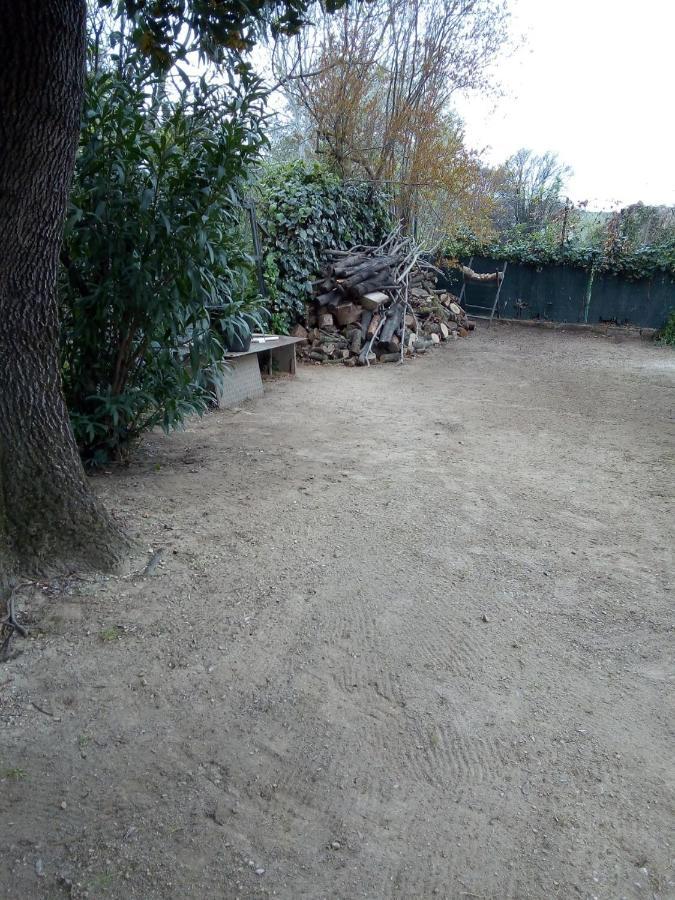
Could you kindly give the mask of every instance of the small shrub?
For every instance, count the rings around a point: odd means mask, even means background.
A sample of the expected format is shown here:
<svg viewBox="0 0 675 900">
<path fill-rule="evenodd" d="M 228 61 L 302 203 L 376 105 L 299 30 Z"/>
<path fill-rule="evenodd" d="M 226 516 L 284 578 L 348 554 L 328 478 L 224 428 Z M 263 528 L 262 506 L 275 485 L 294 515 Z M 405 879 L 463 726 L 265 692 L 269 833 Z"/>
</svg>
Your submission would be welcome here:
<svg viewBox="0 0 675 900">
<path fill-rule="evenodd" d="M 119 640 L 123 632 L 118 626 L 110 626 L 110 627 L 103 629 L 99 632 L 99 638 L 103 643 Z"/>
<path fill-rule="evenodd" d="M 670 312 L 666 323 L 660 331 L 658 337 L 659 341 L 664 344 L 671 346 L 675 346 L 675 309 L 670 311 Z"/>
</svg>

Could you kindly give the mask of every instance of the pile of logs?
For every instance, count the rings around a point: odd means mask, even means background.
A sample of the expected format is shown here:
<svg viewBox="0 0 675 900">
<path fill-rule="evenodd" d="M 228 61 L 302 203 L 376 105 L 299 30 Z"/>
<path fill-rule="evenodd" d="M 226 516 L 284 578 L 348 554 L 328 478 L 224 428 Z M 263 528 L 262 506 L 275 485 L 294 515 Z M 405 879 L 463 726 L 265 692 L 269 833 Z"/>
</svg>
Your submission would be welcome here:
<svg viewBox="0 0 675 900">
<path fill-rule="evenodd" d="M 402 238 L 396 230 L 379 247 L 360 247 L 347 251 L 332 250 L 327 252 L 330 262 L 320 279 L 314 283 L 314 301 L 306 316 L 305 324 L 296 326 L 292 334 L 305 339 L 299 353 L 306 358 L 318 362 L 341 361 L 350 366 L 369 365 L 374 362 L 398 362 L 405 357 L 422 353 L 440 342 L 466 336 L 473 327 L 452 294 L 435 289 L 435 270 L 410 239 Z"/>
</svg>

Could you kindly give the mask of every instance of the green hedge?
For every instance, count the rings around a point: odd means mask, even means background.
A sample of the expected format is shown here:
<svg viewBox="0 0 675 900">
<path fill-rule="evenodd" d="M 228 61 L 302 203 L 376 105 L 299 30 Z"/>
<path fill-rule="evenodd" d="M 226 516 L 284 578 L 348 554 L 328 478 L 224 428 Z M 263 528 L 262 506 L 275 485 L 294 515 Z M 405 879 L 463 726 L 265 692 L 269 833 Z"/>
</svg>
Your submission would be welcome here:
<svg viewBox="0 0 675 900">
<path fill-rule="evenodd" d="M 562 246 L 546 237 L 536 236 L 519 237 L 497 243 L 486 243 L 480 241 L 468 233 L 448 243 L 444 249 L 445 257 L 460 259 L 476 256 L 488 257 L 496 260 L 540 267 L 548 265 L 562 265 L 616 275 L 633 281 L 650 278 L 661 272 L 675 278 L 675 240 L 659 246 L 646 246 L 632 252 L 618 251 L 607 253 L 595 247 L 571 245 Z"/>
</svg>

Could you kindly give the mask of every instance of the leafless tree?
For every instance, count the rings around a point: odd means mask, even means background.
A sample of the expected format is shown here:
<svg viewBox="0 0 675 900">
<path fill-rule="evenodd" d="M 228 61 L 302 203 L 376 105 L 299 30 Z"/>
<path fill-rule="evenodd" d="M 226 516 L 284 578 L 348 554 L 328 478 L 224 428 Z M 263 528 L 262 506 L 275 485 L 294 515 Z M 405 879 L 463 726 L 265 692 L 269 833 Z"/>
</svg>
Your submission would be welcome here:
<svg viewBox="0 0 675 900">
<path fill-rule="evenodd" d="M 296 36 L 275 45 L 272 65 L 290 105 L 305 112 L 312 124 L 313 149 L 345 177 L 361 177 L 380 182 L 397 182 L 401 187 L 400 205 L 404 219 L 414 214 L 425 188 L 446 187 L 476 162 L 465 151 L 456 122 L 450 115 L 450 101 L 457 91 L 487 88 L 489 67 L 506 36 L 508 14 L 505 4 L 496 0 L 374 0 L 370 3 L 355 4 L 329 18 L 316 9 L 315 24 Z"/>
<path fill-rule="evenodd" d="M 522 148 L 507 160 L 501 171 L 501 187 L 499 199 L 499 222 L 500 230 L 504 231 L 516 226 L 532 231 L 543 228 L 553 220 L 565 206 L 565 200 L 563 196 L 564 187 L 572 172 L 571 168 L 560 161 L 555 153 L 547 152 L 539 156 L 529 149 Z"/>
</svg>

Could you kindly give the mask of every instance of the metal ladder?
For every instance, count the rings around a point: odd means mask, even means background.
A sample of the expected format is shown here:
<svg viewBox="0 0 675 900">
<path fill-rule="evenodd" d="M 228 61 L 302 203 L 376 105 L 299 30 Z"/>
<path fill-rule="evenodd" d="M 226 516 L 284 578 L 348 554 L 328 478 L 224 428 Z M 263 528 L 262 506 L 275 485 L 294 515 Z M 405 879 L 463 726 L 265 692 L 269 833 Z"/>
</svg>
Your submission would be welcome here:
<svg viewBox="0 0 675 900">
<path fill-rule="evenodd" d="M 502 271 L 498 270 L 497 287 L 494 299 L 492 306 L 480 306 L 472 304 L 472 308 L 485 311 L 489 311 L 489 315 L 471 314 L 471 318 L 488 320 L 490 326 L 496 313 L 499 318 L 499 310 L 498 306 L 501 289 L 503 284 L 507 267 L 507 262 L 505 262 Z M 463 274 L 463 282 L 459 298 L 459 304 L 465 308 L 464 304 L 466 292 L 466 279 Z M 469 259 L 468 268 L 472 268 L 473 260 L 473 256 Z"/>
</svg>

